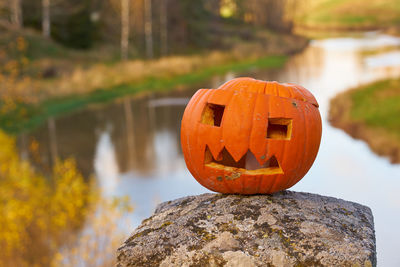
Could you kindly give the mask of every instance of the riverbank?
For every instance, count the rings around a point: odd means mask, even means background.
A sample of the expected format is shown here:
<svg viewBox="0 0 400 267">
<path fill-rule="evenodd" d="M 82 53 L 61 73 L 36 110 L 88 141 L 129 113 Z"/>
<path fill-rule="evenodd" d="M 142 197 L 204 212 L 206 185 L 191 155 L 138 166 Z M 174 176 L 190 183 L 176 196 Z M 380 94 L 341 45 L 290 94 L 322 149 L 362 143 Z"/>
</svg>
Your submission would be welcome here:
<svg viewBox="0 0 400 267">
<path fill-rule="evenodd" d="M 239 72 L 254 68 L 277 68 L 283 66 L 287 59 L 287 56 L 269 56 L 261 58 L 239 61 L 206 68 L 186 74 L 163 78 L 149 77 L 143 81 L 135 83 L 130 83 L 118 85 L 108 88 L 98 89 L 88 93 L 77 93 L 62 97 L 54 97 L 41 101 L 37 104 L 32 104 L 20 103 L 15 105 L 13 109 L 0 113 L 0 127 L 10 134 L 15 134 L 33 129 L 50 117 L 59 116 L 78 109 L 84 108 L 90 104 L 107 102 L 122 96 L 144 92 L 154 92 L 166 90 L 170 90 L 196 83 L 202 82 L 215 75 L 223 74 L 229 71 L 235 71 Z"/>
<path fill-rule="evenodd" d="M 400 34 L 400 6 L 397 0 L 388 0 L 384 1 L 378 0 L 370 0 L 367 5 L 364 0 L 315 0 L 307 2 L 302 11 L 296 18 L 295 23 L 299 28 L 311 30 L 336 31 L 355 31 L 378 30 L 384 30 L 391 34 Z"/>
<path fill-rule="evenodd" d="M 203 52 L 199 55 L 167 57 L 155 60 L 134 60 L 110 64 L 104 63 L 93 64 L 85 67 L 77 67 L 72 71 L 64 73 L 55 78 L 46 78 L 42 76 L 36 79 L 29 77 L 29 83 L 24 79 L 18 79 L 13 86 L 9 86 L 10 94 L 2 94 L 3 100 L 0 104 L 0 127 L 9 133 L 14 134 L 33 129 L 50 117 L 61 115 L 86 106 L 93 103 L 101 103 L 130 94 L 168 90 L 202 82 L 215 75 L 223 74 L 229 71 L 242 72 L 254 68 L 277 68 L 282 67 L 289 55 L 300 51 L 305 48 L 308 42 L 306 38 L 288 34 L 275 34 L 264 32 L 260 32 L 256 40 L 249 42 L 240 42 L 227 51 L 217 51 Z M 21 81 L 24 85 L 20 86 Z"/>
<path fill-rule="evenodd" d="M 360 139 L 365 141 L 375 153 L 389 158 L 392 163 L 400 163 L 400 100 L 400 79 L 395 79 L 381 81 L 350 90 L 340 94 L 331 100 L 329 118 L 332 125 L 343 130 L 354 138 Z"/>
</svg>

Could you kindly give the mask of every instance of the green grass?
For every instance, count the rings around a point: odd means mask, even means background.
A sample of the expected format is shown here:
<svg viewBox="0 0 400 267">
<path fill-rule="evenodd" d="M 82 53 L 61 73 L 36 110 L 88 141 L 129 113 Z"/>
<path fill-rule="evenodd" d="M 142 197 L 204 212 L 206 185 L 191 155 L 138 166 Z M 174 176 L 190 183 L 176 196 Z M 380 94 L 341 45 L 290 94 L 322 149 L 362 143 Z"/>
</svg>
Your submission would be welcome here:
<svg viewBox="0 0 400 267">
<path fill-rule="evenodd" d="M 354 29 L 375 28 L 380 28 L 390 26 L 399 26 L 400 18 L 400 1 L 396 0 L 321 0 L 312 0 L 310 6 L 307 6 L 296 19 L 297 24 L 311 27 L 322 28 Z"/>
<path fill-rule="evenodd" d="M 242 72 L 254 68 L 277 68 L 283 66 L 287 59 L 287 56 L 270 56 L 252 60 L 246 60 L 238 62 L 233 62 L 217 66 L 208 67 L 192 73 L 170 77 L 161 78 L 157 79 L 153 78 L 149 78 L 141 82 L 130 84 L 123 84 L 112 88 L 100 89 L 88 94 L 80 95 L 74 95 L 67 97 L 50 99 L 36 105 L 18 105 L 16 109 L 6 113 L 0 114 L 0 128 L 11 134 L 16 134 L 24 131 L 28 131 L 38 126 L 44 122 L 50 117 L 62 115 L 75 110 L 84 108 L 90 104 L 107 102 L 120 97 L 146 91 L 162 91 L 169 90 L 184 85 L 195 84 L 206 80 L 215 75 L 223 74 L 229 71 L 238 72 Z"/>
<path fill-rule="evenodd" d="M 27 56 L 30 60 L 34 60 L 42 58 L 62 58 L 66 57 L 70 54 L 69 50 L 54 42 L 35 35 L 27 35 L 26 38 L 28 43 Z"/>
<path fill-rule="evenodd" d="M 372 127 L 383 128 L 388 132 L 400 138 L 400 79 L 393 80 L 387 80 L 374 83 L 353 91 L 351 95 L 352 102 L 351 117 L 356 120 L 364 123 Z"/>
</svg>

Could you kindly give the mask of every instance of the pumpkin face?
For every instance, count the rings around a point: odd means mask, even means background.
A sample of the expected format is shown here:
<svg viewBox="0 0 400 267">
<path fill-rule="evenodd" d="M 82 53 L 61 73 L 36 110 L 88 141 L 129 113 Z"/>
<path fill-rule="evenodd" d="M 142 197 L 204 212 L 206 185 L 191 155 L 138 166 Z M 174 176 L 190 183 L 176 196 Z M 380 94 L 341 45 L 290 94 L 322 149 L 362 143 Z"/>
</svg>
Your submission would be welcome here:
<svg viewBox="0 0 400 267">
<path fill-rule="evenodd" d="M 292 84 L 280 84 L 276 82 L 267 82 L 246 78 L 237 78 L 226 83 L 217 89 L 199 89 L 192 98 L 186 108 L 183 116 L 181 130 L 181 144 L 186 164 L 190 172 L 200 184 L 213 191 L 224 193 L 255 194 L 268 194 L 289 188 L 298 182 L 307 172 L 313 163 L 318 151 L 321 137 L 321 120 L 317 103 L 313 95 L 303 87 Z"/>
</svg>

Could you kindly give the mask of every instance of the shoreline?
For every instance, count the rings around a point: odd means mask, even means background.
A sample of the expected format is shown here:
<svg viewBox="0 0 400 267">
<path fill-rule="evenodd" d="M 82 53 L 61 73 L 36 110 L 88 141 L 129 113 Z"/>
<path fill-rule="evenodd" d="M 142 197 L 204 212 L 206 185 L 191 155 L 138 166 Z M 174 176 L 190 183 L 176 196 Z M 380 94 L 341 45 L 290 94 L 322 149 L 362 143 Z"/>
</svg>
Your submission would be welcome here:
<svg viewBox="0 0 400 267">
<path fill-rule="evenodd" d="M 68 76 L 63 76 L 56 80 L 40 81 L 35 86 L 40 89 L 39 99 L 35 102 L 16 102 L 13 108 L 4 112 L 0 112 L 0 128 L 9 134 L 16 134 L 29 131 L 38 126 L 50 117 L 60 116 L 86 107 L 91 104 L 104 103 L 128 95 L 135 95 L 139 93 L 166 91 L 202 82 L 216 75 L 220 75 L 230 71 L 243 72 L 252 68 L 277 68 L 282 67 L 290 56 L 303 50 L 308 44 L 308 38 L 296 35 L 276 35 L 272 40 L 264 37 L 262 42 L 249 42 L 240 44 L 227 51 L 216 52 L 212 51 L 194 56 L 182 57 L 170 57 L 149 61 L 141 61 L 137 60 L 122 62 L 112 66 L 102 65 L 94 65 L 92 69 L 83 70 L 78 68 L 76 72 Z"/>
<path fill-rule="evenodd" d="M 400 37 L 400 27 L 391 26 L 385 27 L 331 27 L 317 26 L 297 25 L 294 29 L 294 33 L 311 39 L 317 39 L 335 37 L 341 37 L 349 35 L 351 36 L 368 32 L 381 32 L 381 33 L 393 36 Z"/>
<path fill-rule="evenodd" d="M 141 82 L 117 85 L 110 88 L 98 89 L 88 93 L 82 94 L 75 94 L 62 97 L 55 97 L 42 101 L 35 105 L 25 104 L 18 104 L 16 109 L 0 115 L 0 128 L 9 134 L 16 134 L 29 131 L 40 125 L 48 118 L 59 116 L 84 108 L 92 104 L 104 103 L 129 95 L 135 95 L 139 93 L 169 91 L 179 87 L 186 86 L 204 81 L 215 75 L 220 75 L 230 71 L 243 72 L 252 68 L 277 68 L 282 67 L 286 62 L 289 56 L 281 55 L 275 56 L 268 56 L 261 58 L 244 60 L 237 62 L 232 62 L 207 68 L 186 74 L 160 78 L 150 77 Z"/>
<path fill-rule="evenodd" d="M 400 138 L 388 130 L 382 125 L 379 127 L 370 125 L 361 119 L 355 118 L 354 113 L 354 95 L 362 91 L 366 91 L 376 86 L 379 86 L 391 80 L 384 80 L 362 86 L 358 88 L 351 89 L 337 95 L 330 101 L 330 107 L 328 121 L 335 127 L 341 129 L 353 138 L 366 142 L 370 149 L 375 153 L 381 156 L 388 158 L 392 164 L 400 163 Z"/>
<path fill-rule="evenodd" d="M 400 26 L 399 21 L 400 11 L 397 0 L 370 0 L 367 5 L 364 0 L 343 1 L 335 0 L 321 0 L 317 1 L 309 1 L 299 6 L 300 10 L 294 18 L 294 26 L 313 31 L 319 30 L 326 31 L 348 32 L 355 31 L 382 31 L 388 34 L 396 35 L 400 35 Z"/>
</svg>

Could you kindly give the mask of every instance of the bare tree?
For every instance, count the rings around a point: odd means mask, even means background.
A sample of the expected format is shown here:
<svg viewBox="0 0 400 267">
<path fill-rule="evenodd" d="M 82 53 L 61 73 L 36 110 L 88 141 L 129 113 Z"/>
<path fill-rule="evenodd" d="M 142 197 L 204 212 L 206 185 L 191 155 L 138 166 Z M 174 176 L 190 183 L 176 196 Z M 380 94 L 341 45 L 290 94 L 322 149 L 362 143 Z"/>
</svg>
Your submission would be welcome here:
<svg viewBox="0 0 400 267">
<path fill-rule="evenodd" d="M 167 12 L 168 0 L 160 0 L 160 30 L 161 50 L 161 55 L 163 56 L 167 55 L 168 51 L 168 17 Z"/>
<path fill-rule="evenodd" d="M 17 28 L 21 28 L 23 23 L 22 17 L 22 13 L 21 0 L 11 0 L 11 21 Z"/>
<path fill-rule="evenodd" d="M 145 22 L 145 29 L 146 49 L 146 54 L 147 58 L 153 58 L 153 45 L 152 26 L 152 0 L 144 0 L 144 4 Z"/>
<path fill-rule="evenodd" d="M 50 0 L 42 0 L 42 32 L 43 36 L 47 38 L 50 37 Z"/>
<path fill-rule="evenodd" d="M 121 59 L 123 60 L 127 60 L 128 58 L 129 37 L 129 1 L 131 0 L 121 0 Z"/>
</svg>

